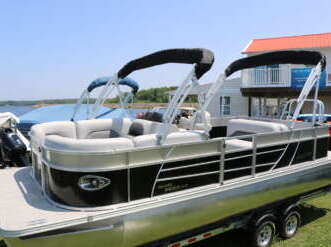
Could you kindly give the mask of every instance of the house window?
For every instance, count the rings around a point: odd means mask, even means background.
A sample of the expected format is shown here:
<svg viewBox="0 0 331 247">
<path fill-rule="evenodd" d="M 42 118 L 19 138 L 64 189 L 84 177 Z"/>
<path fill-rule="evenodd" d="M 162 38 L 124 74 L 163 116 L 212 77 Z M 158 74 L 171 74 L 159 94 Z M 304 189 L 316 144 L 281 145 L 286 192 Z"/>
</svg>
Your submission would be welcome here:
<svg viewBox="0 0 331 247">
<path fill-rule="evenodd" d="M 230 101 L 231 101 L 229 96 L 221 96 L 220 99 L 220 111 L 221 115 L 230 115 L 231 113 L 230 105 Z"/>
</svg>

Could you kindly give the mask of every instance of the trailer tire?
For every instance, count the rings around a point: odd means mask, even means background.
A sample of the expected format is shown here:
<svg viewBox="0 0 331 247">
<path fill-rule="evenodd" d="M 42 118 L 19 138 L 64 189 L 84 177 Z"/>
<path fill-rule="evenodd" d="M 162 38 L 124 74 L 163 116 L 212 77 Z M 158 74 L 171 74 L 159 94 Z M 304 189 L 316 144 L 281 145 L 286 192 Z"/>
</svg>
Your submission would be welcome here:
<svg viewBox="0 0 331 247">
<path fill-rule="evenodd" d="M 288 239 L 294 237 L 297 232 L 299 227 L 301 223 L 301 217 L 300 213 L 296 210 L 292 210 L 288 212 L 281 220 L 279 227 L 279 235 L 284 239 Z"/>
<path fill-rule="evenodd" d="M 268 217 L 263 220 L 259 222 L 251 232 L 251 246 L 254 247 L 267 247 L 271 246 L 276 231 L 275 222 L 271 219 Z"/>
</svg>

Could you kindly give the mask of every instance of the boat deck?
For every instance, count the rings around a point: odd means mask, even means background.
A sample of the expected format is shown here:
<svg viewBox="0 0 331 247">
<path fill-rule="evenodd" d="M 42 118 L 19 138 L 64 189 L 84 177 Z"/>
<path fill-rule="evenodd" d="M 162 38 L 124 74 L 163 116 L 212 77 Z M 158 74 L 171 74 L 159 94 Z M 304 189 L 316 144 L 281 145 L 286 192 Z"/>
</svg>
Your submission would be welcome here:
<svg viewBox="0 0 331 247">
<path fill-rule="evenodd" d="M 86 223 L 92 215 L 95 216 L 97 212 L 88 212 L 67 210 L 56 207 L 47 201 L 43 195 L 41 189 L 31 176 L 31 168 L 13 168 L 0 171 L 0 179 L 1 183 L 0 190 L 1 197 L 0 210 L 0 235 L 9 236 L 25 235 L 29 233 L 32 228 L 35 233 L 36 229 L 37 228 L 41 229 L 46 226 L 49 230 L 50 223 L 54 228 L 58 228 L 61 223 L 61 226 Z"/>
<path fill-rule="evenodd" d="M 31 175 L 32 168 L 13 168 L 0 171 L 0 179 L 1 183 L 0 190 L 1 197 L 0 208 L 0 235 L 7 237 L 19 237 L 42 232 L 46 230 L 51 230 L 78 225 L 94 221 L 105 219 L 110 216 L 119 217 L 130 208 L 134 211 L 138 210 L 138 206 L 133 204 L 130 206 L 118 205 L 115 207 L 100 211 L 77 211 L 60 208 L 50 203 L 43 195 L 42 190 Z M 331 159 L 331 153 L 329 150 L 328 156 L 316 161 L 316 165 L 322 165 L 328 163 Z M 254 180 L 238 184 L 234 183 L 224 187 L 234 187 L 246 184 L 253 184 Z M 302 170 L 306 169 L 310 162 L 304 162 L 300 167 L 296 166 L 293 168 Z M 287 167 L 285 171 L 278 171 L 279 175 L 286 174 L 290 174 Z M 256 178 L 263 182 L 265 178 L 262 173 Z M 273 176 L 269 172 L 267 176 Z M 138 204 L 149 204 L 142 202 Z M 177 200 L 181 200 L 182 196 Z M 177 201 L 172 199 L 172 202 Z"/>
</svg>

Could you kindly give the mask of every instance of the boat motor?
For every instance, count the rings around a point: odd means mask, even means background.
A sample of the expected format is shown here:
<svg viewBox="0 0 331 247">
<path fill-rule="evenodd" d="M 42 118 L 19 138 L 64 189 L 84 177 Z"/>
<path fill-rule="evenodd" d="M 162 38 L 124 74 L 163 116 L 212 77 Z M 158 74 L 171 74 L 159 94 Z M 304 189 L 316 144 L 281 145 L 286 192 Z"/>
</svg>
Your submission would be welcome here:
<svg viewBox="0 0 331 247">
<path fill-rule="evenodd" d="M 17 128 L 17 123 L 21 122 L 18 117 L 13 114 L 8 112 L 3 112 L 5 113 L 0 113 L 0 168 L 13 167 L 21 167 L 30 165 L 29 158 L 30 145 L 28 140 L 24 136 Z"/>
<path fill-rule="evenodd" d="M 13 167 L 21 167 L 26 166 L 29 164 L 27 156 L 27 148 L 25 144 L 14 130 L 10 128 L 5 128 L 0 130 L 0 151 L 1 149 L 0 158 L 0 164 L 1 162 L 0 168 Z"/>
</svg>

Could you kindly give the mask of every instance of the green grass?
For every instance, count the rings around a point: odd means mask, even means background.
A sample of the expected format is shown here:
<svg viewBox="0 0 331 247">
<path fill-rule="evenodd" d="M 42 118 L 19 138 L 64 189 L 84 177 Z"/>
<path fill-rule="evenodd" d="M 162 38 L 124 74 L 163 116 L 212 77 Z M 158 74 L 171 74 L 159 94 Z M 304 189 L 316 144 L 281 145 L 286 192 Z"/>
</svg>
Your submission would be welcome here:
<svg viewBox="0 0 331 247">
<path fill-rule="evenodd" d="M 311 201 L 302 207 L 302 225 L 295 237 L 289 240 L 284 241 L 276 237 L 276 238 L 272 247 L 331 247 L 331 195 L 318 198 Z M 198 243 L 191 246 L 194 247 L 244 247 L 248 246 L 247 242 L 248 236 L 243 230 L 234 230 Z M 6 246 L 0 236 L 0 247 L 6 247 Z"/>
</svg>

